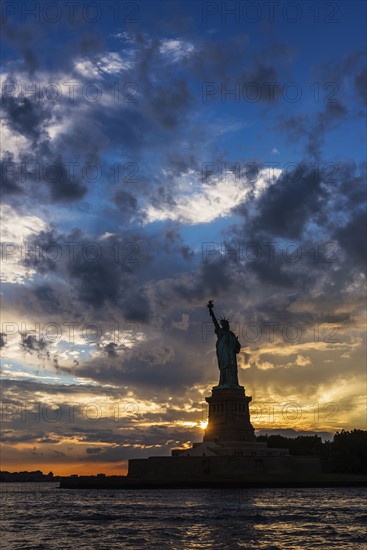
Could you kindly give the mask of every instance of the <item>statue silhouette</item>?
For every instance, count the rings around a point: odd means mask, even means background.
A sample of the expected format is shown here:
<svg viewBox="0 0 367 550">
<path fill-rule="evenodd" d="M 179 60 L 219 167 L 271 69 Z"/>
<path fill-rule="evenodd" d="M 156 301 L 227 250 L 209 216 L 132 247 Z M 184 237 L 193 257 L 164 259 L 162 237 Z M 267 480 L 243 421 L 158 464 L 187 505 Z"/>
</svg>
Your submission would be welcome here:
<svg viewBox="0 0 367 550">
<path fill-rule="evenodd" d="M 219 324 L 213 311 L 213 300 L 209 300 L 207 306 L 209 309 L 209 314 L 211 317 L 215 327 L 215 332 L 217 336 L 216 349 L 219 371 L 220 369 L 220 379 L 218 387 L 222 388 L 239 387 L 238 378 L 237 361 L 236 356 L 239 352 L 241 348 L 238 338 L 230 329 L 229 321 L 225 318 L 221 319 Z"/>
</svg>

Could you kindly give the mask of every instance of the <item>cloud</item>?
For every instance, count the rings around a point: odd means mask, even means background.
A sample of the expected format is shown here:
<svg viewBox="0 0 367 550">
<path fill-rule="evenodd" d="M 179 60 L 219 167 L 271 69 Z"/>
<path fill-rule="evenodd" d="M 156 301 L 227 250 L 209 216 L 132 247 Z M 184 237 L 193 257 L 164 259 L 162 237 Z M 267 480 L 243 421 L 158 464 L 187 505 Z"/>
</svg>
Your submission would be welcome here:
<svg viewBox="0 0 367 550">
<path fill-rule="evenodd" d="M 346 252 L 347 255 L 353 263 L 357 263 L 361 268 L 365 267 L 365 261 L 367 253 L 366 246 L 366 241 L 365 237 L 366 233 L 366 210 L 361 203 L 361 206 L 356 208 L 348 221 L 345 225 L 335 228 L 333 236 Z"/>
<path fill-rule="evenodd" d="M 277 128 L 283 132 L 287 137 L 289 142 L 299 141 L 304 142 L 306 139 L 306 145 L 305 149 L 308 156 L 312 159 L 320 160 L 323 146 L 327 133 L 340 125 L 345 119 L 348 112 L 347 108 L 338 98 L 331 102 L 326 102 L 324 109 L 312 115 L 301 113 L 302 114 L 290 115 L 284 114 L 279 117 Z"/>
<path fill-rule="evenodd" d="M 180 39 L 164 39 L 161 41 L 160 52 L 162 55 L 167 57 L 170 62 L 179 62 L 184 58 L 191 55 L 194 50 L 194 46 L 188 42 L 186 42 Z"/>
<path fill-rule="evenodd" d="M 51 117 L 50 109 L 40 102 L 37 103 L 31 100 L 27 97 L 22 98 L 5 95 L 2 104 L 4 111 L 5 119 L 12 129 L 12 130 L 33 140 L 40 139 L 42 133 L 46 131 L 46 126 Z M 8 84 L 5 81 L 5 86 Z"/>
<path fill-rule="evenodd" d="M 181 319 L 182 320 L 178 322 L 172 321 L 172 327 L 177 329 L 179 330 L 183 330 L 187 331 L 189 327 L 189 322 L 190 316 L 187 314 L 182 314 Z"/>
<path fill-rule="evenodd" d="M 103 450 L 103 448 L 101 447 L 90 447 L 86 449 L 86 453 L 91 455 L 94 454 L 100 454 Z"/>
<path fill-rule="evenodd" d="M 268 188 L 267 192 L 262 195 L 258 202 L 258 216 L 255 217 L 254 224 L 254 230 L 260 231 L 267 230 L 271 232 L 274 236 L 298 239 L 302 234 L 305 224 L 311 220 L 317 213 L 325 194 L 320 176 L 316 171 L 308 170 L 305 166 L 299 165 L 295 172 L 288 174 L 282 174 L 276 183 Z"/>
<path fill-rule="evenodd" d="M 28 25 L 26 29 L 22 26 L 17 27 L 16 25 L 11 26 L 8 22 L 6 16 L 3 22 L 3 30 L 5 39 L 11 46 L 20 51 L 25 69 L 32 75 L 39 68 L 40 64 L 38 56 L 35 52 L 36 47 L 35 46 L 37 27 L 36 25 Z"/>
<path fill-rule="evenodd" d="M 104 75 L 112 75 L 110 74 L 118 75 L 122 72 L 132 68 L 132 62 L 122 57 L 119 52 L 109 52 L 104 54 L 100 54 L 93 59 L 91 58 L 79 58 L 75 60 L 74 65 L 75 70 L 84 78 L 91 79 L 102 79 Z"/>
<path fill-rule="evenodd" d="M 367 103 L 367 68 L 363 68 L 355 77 L 354 82 L 357 94 L 360 99 L 363 103 L 365 106 Z"/>
<path fill-rule="evenodd" d="M 309 365 L 311 362 L 309 358 L 301 355 L 297 355 L 296 362 L 296 363 L 298 366 L 302 366 Z"/>
<path fill-rule="evenodd" d="M 250 190 L 255 193 L 261 193 L 271 182 L 267 169 L 260 170 L 257 176 L 255 185 L 253 185 L 250 174 L 233 170 L 222 174 L 210 173 L 213 167 L 208 165 L 208 172 L 203 181 L 199 181 L 203 175 L 191 171 L 181 175 L 176 184 L 177 190 L 177 197 L 168 199 L 163 188 L 158 200 L 152 203 L 146 207 L 146 223 L 165 220 L 169 219 L 191 224 L 208 223 L 218 218 L 229 216 L 233 208 L 240 203 L 245 202 Z M 274 174 L 275 178 L 279 175 L 280 171 L 275 169 Z M 213 169 L 217 172 L 216 163 L 210 163 L 215 165 Z"/>
<path fill-rule="evenodd" d="M 25 279 L 32 276 L 36 271 L 31 269 L 23 264 L 27 253 L 26 243 L 30 237 L 34 236 L 40 231 L 44 230 L 47 226 L 46 222 L 39 217 L 34 215 L 21 215 L 10 206 L 5 204 L 2 208 L 1 215 L 2 222 L 1 229 L 2 252 L 1 257 L 1 278 L 3 282 L 16 283 L 24 283 Z"/>
<path fill-rule="evenodd" d="M 48 343 L 44 338 L 39 338 L 39 340 L 35 334 L 25 332 L 21 334 L 22 339 L 21 344 L 22 349 L 28 353 L 36 353 L 39 358 L 44 357 L 49 358 Z"/>
</svg>

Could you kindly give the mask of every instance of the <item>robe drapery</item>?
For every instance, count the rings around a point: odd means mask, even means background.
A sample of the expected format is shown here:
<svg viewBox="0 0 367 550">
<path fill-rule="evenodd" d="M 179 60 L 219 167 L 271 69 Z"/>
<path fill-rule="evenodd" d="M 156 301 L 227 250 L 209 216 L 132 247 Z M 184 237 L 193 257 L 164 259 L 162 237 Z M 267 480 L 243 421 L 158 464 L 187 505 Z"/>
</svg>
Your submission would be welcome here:
<svg viewBox="0 0 367 550">
<path fill-rule="evenodd" d="M 238 378 L 237 363 L 236 354 L 239 353 L 241 347 L 237 337 L 235 335 L 231 330 L 225 330 L 218 326 L 215 330 L 217 337 L 216 349 L 218 364 L 220 371 L 220 379 L 219 386 L 234 387 L 239 387 Z"/>
</svg>

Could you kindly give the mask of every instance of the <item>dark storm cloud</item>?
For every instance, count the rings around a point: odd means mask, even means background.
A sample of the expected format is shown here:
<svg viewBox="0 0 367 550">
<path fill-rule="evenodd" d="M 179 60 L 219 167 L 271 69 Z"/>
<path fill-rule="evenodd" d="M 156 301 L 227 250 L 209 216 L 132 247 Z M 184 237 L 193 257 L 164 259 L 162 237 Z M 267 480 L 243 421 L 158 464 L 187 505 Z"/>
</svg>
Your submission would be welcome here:
<svg viewBox="0 0 367 550">
<path fill-rule="evenodd" d="M 2 196 L 9 195 L 17 195 L 22 193 L 22 187 L 20 184 L 20 176 L 19 171 L 13 170 L 16 165 L 14 161 L 14 155 L 7 151 L 4 151 L 4 156 L 2 160 L 0 160 L 0 187 Z"/>
<path fill-rule="evenodd" d="M 131 321 L 135 321 L 141 323 L 148 323 L 151 317 L 151 309 L 148 297 L 144 288 L 139 288 L 135 289 L 133 285 L 130 293 L 123 301 L 121 305 L 124 316 L 126 320 Z"/>
<path fill-rule="evenodd" d="M 68 273 L 76 288 L 80 300 L 89 306 L 99 309 L 105 306 L 109 303 L 118 305 L 122 303 L 124 293 L 131 285 L 131 281 L 129 274 L 131 270 L 127 267 L 122 267 L 111 258 L 106 258 L 102 261 L 98 261 L 92 262 L 80 257 L 68 266 Z"/>
<path fill-rule="evenodd" d="M 118 346 L 116 343 L 112 342 L 111 342 L 104 346 L 103 347 L 103 351 L 110 357 L 117 357 L 117 352 Z"/>
<path fill-rule="evenodd" d="M 182 79 L 176 81 L 170 82 L 169 86 L 164 87 L 160 86 L 154 87 L 148 103 L 150 116 L 154 117 L 162 127 L 168 130 L 173 130 L 180 124 L 184 122 L 183 117 L 191 103 L 191 94 L 186 81 Z"/>
<path fill-rule="evenodd" d="M 355 208 L 357 208 L 366 203 L 366 194 L 365 185 L 367 164 L 363 163 L 362 165 L 358 165 L 351 163 L 338 163 L 340 186 L 339 184 L 338 192 L 335 197 L 335 207 L 337 211 L 344 211 L 351 214 Z"/>
<path fill-rule="evenodd" d="M 182 257 L 186 261 L 191 261 L 195 258 L 195 254 L 193 250 L 187 245 L 181 235 L 180 231 L 180 227 L 178 223 L 169 223 L 166 228 L 163 232 L 163 237 L 159 244 L 161 252 L 167 254 L 168 258 L 173 258 L 176 254 Z M 176 260 L 176 264 L 178 268 L 178 266 Z"/>
<path fill-rule="evenodd" d="M 327 133 L 334 128 L 338 127 L 346 119 L 347 115 L 355 115 L 348 100 L 350 92 L 350 82 L 353 82 L 357 96 L 364 104 L 366 100 L 366 93 L 364 84 L 366 71 L 364 63 L 365 56 L 363 52 L 357 51 L 348 53 L 336 62 L 332 58 L 326 63 L 314 67 L 311 71 L 311 78 L 316 81 L 317 89 L 314 100 L 317 104 L 323 98 L 324 108 L 313 115 L 309 114 L 301 114 L 291 115 L 284 113 L 279 120 L 278 128 L 286 134 L 291 142 L 298 141 L 303 142 L 306 138 L 306 151 L 308 156 L 321 159 L 321 150 Z"/>
<path fill-rule="evenodd" d="M 281 97 L 282 81 L 289 77 L 289 68 L 296 54 L 295 49 L 283 43 L 273 43 L 259 51 L 251 50 L 251 45 L 245 35 L 236 35 L 226 39 L 225 45 L 217 41 L 207 41 L 195 44 L 195 48 L 188 58 L 184 60 L 184 67 L 203 83 L 211 83 L 218 86 L 218 94 L 213 94 L 217 101 L 219 93 L 226 96 L 226 90 L 234 90 L 236 85 L 240 87 L 240 94 L 248 94 L 249 98 L 256 97 L 255 102 L 272 105 Z"/>
<path fill-rule="evenodd" d="M 90 455 L 94 454 L 100 454 L 103 450 L 103 448 L 101 447 L 91 447 L 86 449 L 86 453 Z"/>
<path fill-rule="evenodd" d="M 325 225 L 328 229 L 331 240 L 335 240 L 345 256 L 345 262 L 348 267 L 349 271 L 365 267 L 366 249 L 366 212 L 367 198 L 365 188 L 366 166 L 363 164 L 359 166 L 351 163 L 340 163 L 338 167 L 337 179 L 339 180 L 330 198 L 328 206 L 328 220 L 325 220 Z M 333 214 L 338 216 L 338 223 L 332 220 Z"/>
<path fill-rule="evenodd" d="M 129 216 L 129 214 L 134 213 L 137 208 L 137 200 L 131 193 L 121 190 L 116 193 L 115 198 L 115 202 L 118 207 L 125 216 Z"/>
<path fill-rule="evenodd" d="M 169 185 L 165 186 L 159 185 L 154 191 L 154 196 L 153 193 L 150 197 L 150 201 L 153 207 L 164 210 L 168 206 L 173 209 L 177 206 L 176 198 L 175 200 L 174 195 L 174 191 Z"/>
<path fill-rule="evenodd" d="M 43 338 L 37 338 L 37 335 L 31 332 L 22 332 L 21 335 L 21 349 L 26 352 L 31 354 L 35 353 L 38 358 L 49 358 L 50 355 L 49 350 L 49 343 Z"/>
<path fill-rule="evenodd" d="M 27 305 L 28 309 L 38 313 L 60 315 L 70 313 L 77 299 L 80 304 L 80 309 L 85 311 L 85 305 L 90 309 L 98 310 L 102 317 L 111 315 L 112 311 L 128 320 L 148 323 L 151 314 L 149 301 L 144 290 L 139 284 L 135 276 L 140 267 L 148 264 L 151 260 L 149 251 L 144 249 L 144 242 L 139 235 L 128 232 L 101 240 L 88 238 L 82 231 L 76 230 L 68 234 L 62 234 L 52 230 L 32 235 L 27 242 L 24 265 L 35 270 L 42 275 L 55 274 L 51 283 L 35 286 Z"/>
<path fill-rule="evenodd" d="M 0 348 L 3 348 L 6 344 L 6 334 L 4 333 L 0 333 Z"/>
<path fill-rule="evenodd" d="M 50 141 L 46 138 L 34 143 L 31 152 L 20 152 L 19 157 L 19 161 L 9 168 L 15 177 L 14 181 L 22 181 L 20 190 L 27 198 L 28 203 L 36 202 L 37 204 L 42 203 L 50 204 L 52 202 L 68 203 L 82 198 L 85 194 L 87 189 L 84 183 L 78 178 L 70 177 L 70 173 L 67 168 L 67 160 L 62 158 L 58 153 L 57 157 L 50 146 Z M 19 200 L 20 197 L 15 196 L 12 202 L 13 207 L 21 210 L 22 203 Z"/>
<path fill-rule="evenodd" d="M 196 156 L 197 152 L 191 152 L 185 155 L 181 152 L 168 151 L 166 162 L 166 167 L 170 174 L 174 177 L 178 177 L 187 174 L 192 170 L 196 172 L 200 172 L 201 168 L 201 162 Z"/>
<path fill-rule="evenodd" d="M 82 182 L 80 178 L 75 178 L 70 176 L 70 172 L 67 168 L 61 157 L 49 160 L 48 165 L 49 165 L 46 179 L 51 195 L 51 199 L 56 202 L 69 202 L 81 199 L 87 193 L 87 186 Z"/>
<path fill-rule="evenodd" d="M 193 304 L 199 301 L 205 300 L 209 297 L 219 295 L 229 290 L 233 285 L 235 278 L 234 274 L 229 263 L 218 262 L 214 262 L 202 263 L 199 268 L 197 273 L 193 276 L 173 284 L 173 290 L 176 296 L 190 304 Z"/>
<path fill-rule="evenodd" d="M 277 128 L 287 137 L 290 142 L 296 142 L 304 138 L 308 135 L 309 121 L 309 116 L 303 113 L 292 115 L 284 114 L 279 117 L 279 122 Z"/>
<path fill-rule="evenodd" d="M 320 155 L 321 147 L 327 132 L 340 124 L 345 118 L 347 114 L 347 109 L 341 101 L 335 99 L 335 101 L 327 103 L 324 111 L 319 112 L 315 121 L 311 124 L 311 128 L 308 133 L 308 143 L 306 149 L 310 156 L 316 158 Z"/>
<path fill-rule="evenodd" d="M 56 250 L 61 237 L 56 230 L 50 230 L 48 231 L 42 231 L 29 237 L 26 244 L 27 244 L 23 260 L 23 265 L 35 269 L 42 274 L 46 274 L 56 270 L 60 263 L 56 254 L 54 257 L 51 252 L 52 249 Z M 39 297 L 44 299 L 44 298 L 49 295 L 50 291 L 46 294 Z M 37 248 L 41 253 L 36 253 Z"/>
<path fill-rule="evenodd" d="M 308 158 L 321 160 L 321 149 L 327 133 L 338 126 L 344 120 L 348 113 L 346 106 L 340 100 L 336 99 L 331 102 L 327 102 L 324 109 L 314 115 L 302 114 L 293 115 L 283 114 L 279 119 L 277 128 L 284 133 L 290 142 L 299 141 L 303 144 L 305 143 L 305 148 Z"/>
<path fill-rule="evenodd" d="M 282 95 L 282 87 L 284 81 L 289 81 L 289 71 L 292 63 L 297 55 L 297 51 L 286 43 L 274 42 L 259 52 L 255 52 L 250 62 L 246 58 L 245 69 L 241 76 L 241 81 L 247 84 L 251 83 L 256 85 L 256 91 L 257 101 L 265 104 L 272 105 L 277 102 Z"/>
<path fill-rule="evenodd" d="M 367 216 L 366 207 L 361 206 L 360 208 L 355 210 L 352 216 L 346 224 L 335 229 L 332 236 L 337 240 L 340 245 L 346 252 L 348 260 L 359 266 L 363 271 L 366 267 L 367 249 L 366 245 L 367 225 Z"/>
<path fill-rule="evenodd" d="M 365 68 L 364 68 L 355 76 L 354 81 L 356 91 L 358 96 L 364 105 L 367 105 L 367 69 Z"/>
<path fill-rule="evenodd" d="M 255 274 L 259 282 L 265 285 L 270 284 L 290 290 L 297 286 L 297 282 L 299 282 L 299 278 L 295 277 L 295 273 L 290 271 L 286 269 L 287 266 L 278 263 L 270 268 L 267 262 L 255 262 L 250 267 L 251 271 Z"/>
<path fill-rule="evenodd" d="M 61 304 L 56 289 L 47 284 L 43 284 L 35 287 L 32 291 L 36 300 L 37 300 L 45 313 L 57 313 L 61 311 Z"/>
<path fill-rule="evenodd" d="M 332 93 L 330 99 L 339 98 L 345 94 L 344 86 L 349 84 L 350 81 L 354 81 L 358 92 L 359 86 L 363 81 L 363 75 L 365 71 L 365 61 L 366 55 L 364 51 L 353 51 L 347 53 L 342 57 L 336 60 L 330 59 L 325 63 L 314 67 L 311 74 L 313 78 L 317 79 L 320 83 L 328 85 L 333 85 L 325 90 Z M 360 97 L 362 100 L 365 96 L 365 90 Z"/>
<path fill-rule="evenodd" d="M 3 96 L 2 107 L 4 111 L 5 119 L 8 124 L 13 131 L 33 140 L 39 140 L 42 133 L 46 132 L 46 125 L 49 121 L 51 117 L 51 109 L 42 102 L 33 101 L 27 97 L 20 98 L 5 94 Z M 5 82 L 5 86 L 10 85 L 9 79 Z"/>
<path fill-rule="evenodd" d="M 79 160 L 84 163 L 91 162 L 100 163 L 100 152 L 104 151 L 110 140 L 109 129 L 106 131 L 107 126 L 104 125 L 100 119 L 100 112 L 107 110 L 101 105 L 92 103 L 87 106 L 84 112 L 79 110 L 76 101 L 69 110 L 68 108 L 63 115 L 66 120 L 70 116 L 74 122 L 66 133 L 61 132 L 50 148 L 55 155 L 60 148 L 64 156 L 75 161 Z"/>
<path fill-rule="evenodd" d="M 297 239 L 301 237 L 305 224 L 310 222 L 316 216 L 325 196 L 325 191 L 322 185 L 322 180 L 317 170 L 308 170 L 306 166 L 300 164 L 295 171 L 289 174 L 281 175 L 275 184 L 270 186 L 260 198 L 257 205 L 258 214 L 253 221 L 253 230 L 259 232 L 263 231 L 268 232 L 275 236 L 279 236 L 291 239 Z"/>
<path fill-rule="evenodd" d="M 275 67 L 260 61 L 252 69 L 245 71 L 241 77 L 242 82 L 247 85 L 249 89 L 248 93 L 249 97 L 257 97 L 259 102 L 273 104 L 278 100 L 282 93 L 278 71 Z"/>
<path fill-rule="evenodd" d="M 323 180 L 323 176 L 317 169 L 309 168 L 305 162 L 301 162 L 291 170 L 283 172 L 274 184 L 269 185 L 257 200 L 253 194 L 241 205 L 234 207 L 233 212 L 244 216 L 249 227 L 246 231 L 248 241 L 257 240 L 262 236 L 268 234 L 274 237 L 281 237 L 289 239 L 298 239 L 302 236 L 305 226 L 313 220 L 317 220 L 326 203 L 327 195 L 327 188 Z"/>
<path fill-rule="evenodd" d="M 87 191 L 87 187 L 84 181 L 70 169 L 70 162 L 76 163 L 84 153 L 85 157 L 98 160 L 98 152 L 103 140 L 101 140 L 98 132 L 91 132 L 87 124 L 81 124 L 82 130 L 76 125 L 75 131 L 70 133 L 68 141 L 62 134 L 56 141 L 51 140 L 47 131 L 47 127 L 51 119 L 61 121 L 61 114 L 55 115 L 55 107 L 44 101 L 38 101 L 36 97 L 31 98 L 27 97 L 20 98 L 5 94 L 3 100 L 4 119 L 10 130 L 27 138 L 32 141 L 32 147 L 19 152 L 19 161 L 14 163 L 14 156 L 6 150 L 2 165 L 2 188 L 5 193 L 12 194 L 26 193 L 29 201 L 33 200 L 45 202 L 69 202 L 81 199 Z M 48 189 L 49 193 L 44 193 L 44 186 Z M 78 153 L 78 158 L 74 158 L 76 149 Z"/>
</svg>

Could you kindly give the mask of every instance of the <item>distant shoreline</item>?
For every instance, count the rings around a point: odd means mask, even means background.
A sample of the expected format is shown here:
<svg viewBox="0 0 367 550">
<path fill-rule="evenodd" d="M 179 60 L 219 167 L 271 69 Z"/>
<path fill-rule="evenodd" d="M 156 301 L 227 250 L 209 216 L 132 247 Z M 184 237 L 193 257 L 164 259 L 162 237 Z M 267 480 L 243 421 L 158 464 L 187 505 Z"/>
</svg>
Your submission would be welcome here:
<svg viewBox="0 0 367 550">
<path fill-rule="evenodd" d="M 296 479 L 296 478 L 245 480 L 240 480 L 236 481 L 230 480 L 206 481 L 169 481 L 165 482 L 149 480 L 149 481 L 130 480 L 126 478 L 118 479 L 112 477 L 98 478 L 94 478 L 87 476 L 82 476 L 76 479 L 65 479 L 60 482 L 60 489 L 136 489 L 159 489 L 220 488 L 292 488 L 353 487 L 367 487 L 367 476 L 345 475 L 328 475 L 311 478 Z"/>
<path fill-rule="evenodd" d="M 62 479 L 50 481 L 43 480 L 35 481 L 26 481 L 22 480 L 14 481 L 0 481 L 0 486 L 15 484 L 19 486 L 33 484 L 42 485 L 51 483 L 57 485 L 56 489 L 65 489 L 82 490 L 87 489 L 110 490 L 124 490 L 185 489 L 260 489 L 283 488 L 328 488 L 367 487 L 367 476 L 363 476 L 343 474 L 330 474 L 328 475 L 312 478 L 294 479 L 276 479 L 241 480 L 235 481 L 231 480 L 205 481 L 171 481 L 171 482 L 130 480 L 125 476 L 107 476 L 102 478 L 95 476 L 82 476 L 70 478 L 66 477 Z"/>
</svg>

